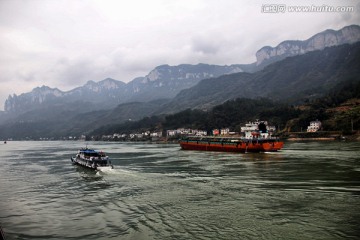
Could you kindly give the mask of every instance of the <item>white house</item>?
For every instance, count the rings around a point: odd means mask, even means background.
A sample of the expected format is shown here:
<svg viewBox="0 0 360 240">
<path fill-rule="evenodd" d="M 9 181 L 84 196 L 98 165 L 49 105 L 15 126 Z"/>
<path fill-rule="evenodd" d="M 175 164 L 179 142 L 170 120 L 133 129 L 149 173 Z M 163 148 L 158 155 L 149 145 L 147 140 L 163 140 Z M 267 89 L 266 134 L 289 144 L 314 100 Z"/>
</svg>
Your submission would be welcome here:
<svg viewBox="0 0 360 240">
<path fill-rule="evenodd" d="M 229 128 L 227 128 L 219 130 L 221 131 L 221 135 L 225 135 L 229 134 L 230 130 Z"/>
<path fill-rule="evenodd" d="M 321 122 L 317 120 L 315 121 L 311 121 L 309 126 L 307 128 L 307 132 L 317 132 L 321 127 Z"/>
</svg>

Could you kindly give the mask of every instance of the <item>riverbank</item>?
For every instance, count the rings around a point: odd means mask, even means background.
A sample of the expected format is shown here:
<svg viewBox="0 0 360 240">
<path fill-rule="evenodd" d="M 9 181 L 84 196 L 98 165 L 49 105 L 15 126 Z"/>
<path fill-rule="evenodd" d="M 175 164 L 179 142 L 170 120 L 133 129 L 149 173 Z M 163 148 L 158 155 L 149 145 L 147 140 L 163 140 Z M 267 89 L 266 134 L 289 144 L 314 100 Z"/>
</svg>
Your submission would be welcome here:
<svg viewBox="0 0 360 240">
<path fill-rule="evenodd" d="M 285 139 L 291 141 L 328 141 L 341 140 L 360 141 L 360 132 L 354 132 L 351 134 L 344 135 L 341 131 L 320 131 L 318 132 L 289 132 L 283 133 L 279 136 L 283 139 Z"/>
</svg>

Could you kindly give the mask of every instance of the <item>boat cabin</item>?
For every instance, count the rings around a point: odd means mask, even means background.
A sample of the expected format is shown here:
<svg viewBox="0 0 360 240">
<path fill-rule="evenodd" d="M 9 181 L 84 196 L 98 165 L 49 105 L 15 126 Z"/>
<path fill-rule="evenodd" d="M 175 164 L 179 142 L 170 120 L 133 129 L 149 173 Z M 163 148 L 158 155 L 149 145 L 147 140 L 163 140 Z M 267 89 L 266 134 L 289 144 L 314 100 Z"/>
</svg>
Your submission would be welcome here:
<svg viewBox="0 0 360 240">
<path fill-rule="evenodd" d="M 103 152 L 96 151 L 91 149 L 82 149 L 81 151 L 80 149 L 78 154 L 82 157 L 88 159 L 94 159 L 92 160 L 99 159 L 101 160 L 106 157 L 105 153 Z"/>
<path fill-rule="evenodd" d="M 275 131 L 275 127 L 273 126 L 268 126 L 268 122 L 266 121 L 262 121 L 256 120 L 258 121 L 246 123 L 244 127 L 241 127 L 241 131 L 244 135 L 244 137 L 248 139 L 259 138 L 270 138 L 272 134 Z"/>
</svg>

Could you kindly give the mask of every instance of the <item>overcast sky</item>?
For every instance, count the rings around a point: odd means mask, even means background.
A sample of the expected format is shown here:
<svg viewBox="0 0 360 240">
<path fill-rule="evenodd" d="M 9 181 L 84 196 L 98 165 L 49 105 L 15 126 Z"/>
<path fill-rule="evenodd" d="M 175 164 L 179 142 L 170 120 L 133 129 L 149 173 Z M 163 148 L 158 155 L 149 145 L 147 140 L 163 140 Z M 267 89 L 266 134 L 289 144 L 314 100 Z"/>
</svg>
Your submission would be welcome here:
<svg viewBox="0 0 360 240">
<path fill-rule="evenodd" d="M 99 81 L 108 77 L 127 82 L 139 76 L 144 76 L 155 67 L 162 64 L 177 65 L 185 63 L 195 64 L 202 63 L 225 65 L 243 63 L 251 63 L 255 61 L 255 52 L 265 45 L 274 46 L 285 40 L 305 40 L 317 33 L 329 29 L 339 29 L 350 24 L 360 24 L 360 5 L 358 0 L 314 0 L 310 1 L 272 0 L 251 0 L 247 1 L 233 0 L 0 0 L 0 110 L 9 94 L 27 92 L 38 86 L 47 85 L 65 91 L 84 84 L 89 80 Z M 286 4 L 286 6 L 353 6 L 355 11 L 349 12 L 290 12 L 286 9 L 280 13 L 267 13 L 269 4 Z"/>
</svg>

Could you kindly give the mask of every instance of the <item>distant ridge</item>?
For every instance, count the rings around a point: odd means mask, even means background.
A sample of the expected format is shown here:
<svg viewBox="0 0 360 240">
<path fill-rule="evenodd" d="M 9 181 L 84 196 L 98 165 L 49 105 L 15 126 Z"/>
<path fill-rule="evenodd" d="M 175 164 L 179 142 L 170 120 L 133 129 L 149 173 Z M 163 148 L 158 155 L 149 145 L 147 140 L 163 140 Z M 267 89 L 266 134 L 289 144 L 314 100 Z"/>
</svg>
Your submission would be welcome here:
<svg viewBox="0 0 360 240">
<path fill-rule="evenodd" d="M 22 94 L 18 96 L 14 94 L 9 96 L 4 105 L 5 112 L 16 113 L 21 113 L 38 108 L 44 107 L 50 104 L 71 104 L 76 101 L 88 102 L 94 104 L 94 108 L 88 110 L 113 108 L 122 103 L 137 101 L 150 101 L 158 99 L 171 98 L 175 97 L 181 90 L 194 86 L 202 79 L 216 77 L 223 75 L 242 72 L 242 65 L 234 65 L 226 66 L 203 64 L 192 65 L 188 64 L 183 64 L 176 66 L 162 65 L 157 67 L 144 77 L 139 77 L 128 83 L 108 78 L 98 82 L 89 81 L 84 85 L 66 92 L 61 91 L 56 88 L 52 88 L 45 86 L 35 88 L 30 92 Z"/>
<path fill-rule="evenodd" d="M 79 101 L 95 103 L 105 103 L 110 101 L 114 104 L 118 104 L 120 100 L 118 97 L 122 94 L 125 83 L 109 78 L 107 78 L 99 82 L 89 81 L 82 87 L 78 87 L 70 91 L 64 92 L 56 88 L 51 88 L 47 86 L 37 87 L 30 92 L 22 94 L 18 96 L 15 94 L 9 96 L 5 103 L 4 108 L 6 112 L 19 113 L 25 112 L 34 109 L 44 107 L 50 104 L 64 104 Z"/>
<path fill-rule="evenodd" d="M 262 48 L 256 52 L 256 66 L 267 65 L 273 62 L 286 58 L 286 57 L 298 55 L 317 50 L 321 50 L 327 47 L 336 46 L 349 43 L 349 44 L 354 43 L 360 41 L 360 26 L 356 25 L 351 25 L 343 28 L 337 31 L 329 29 L 314 35 L 305 41 L 291 40 L 284 41 L 275 47 L 266 46 Z"/>
</svg>

